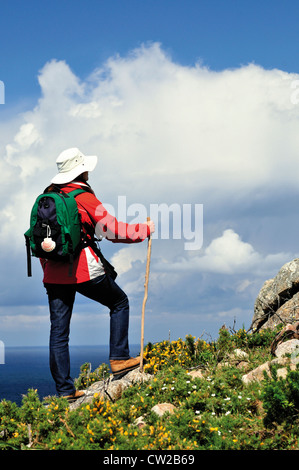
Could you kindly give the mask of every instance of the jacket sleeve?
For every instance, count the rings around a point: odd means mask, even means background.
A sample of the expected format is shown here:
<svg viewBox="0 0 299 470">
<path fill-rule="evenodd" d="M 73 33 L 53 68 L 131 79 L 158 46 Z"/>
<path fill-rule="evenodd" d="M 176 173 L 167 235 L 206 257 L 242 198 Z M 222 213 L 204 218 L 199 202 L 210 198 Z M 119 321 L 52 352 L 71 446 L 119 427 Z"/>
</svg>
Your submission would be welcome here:
<svg viewBox="0 0 299 470">
<path fill-rule="evenodd" d="M 134 243 L 141 242 L 147 238 L 150 234 L 150 229 L 146 223 L 133 224 L 129 224 L 122 222 L 120 222 L 106 210 L 102 203 L 91 193 L 84 193 L 76 197 L 77 201 L 88 214 L 93 225 L 97 236 L 101 236 L 115 243 Z"/>
</svg>

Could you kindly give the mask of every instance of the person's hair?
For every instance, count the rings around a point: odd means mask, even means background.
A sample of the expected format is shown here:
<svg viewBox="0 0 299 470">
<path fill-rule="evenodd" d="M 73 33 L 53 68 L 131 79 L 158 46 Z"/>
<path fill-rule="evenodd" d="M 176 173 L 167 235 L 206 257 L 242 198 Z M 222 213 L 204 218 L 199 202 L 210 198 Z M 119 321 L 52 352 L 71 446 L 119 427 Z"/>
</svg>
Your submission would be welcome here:
<svg viewBox="0 0 299 470">
<path fill-rule="evenodd" d="M 83 173 L 80 174 L 80 175 L 76 177 L 73 181 L 84 182 L 86 182 L 84 178 L 83 177 Z"/>
<path fill-rule="evenodd" d="M 55 184 L 51 183 L 44 191 L 44 193 L 53 192 L 60 192 L 65 185 L 68 184 L 68 183 L 62 184 Z M 84 183 L 86 191 L 91 193 L 94 194 L 94 192 L 88 182 L 84 180 L 82 176 L 84 174 L 82 173 L 76 178 L 70 182 L 68 182 L 70 183 L 73 181 L 80 182 Z"/>
<path fill-rule="evenodd" d="M 45 187 L 44 193 L 53 192 L 59 192 L 60 189 L 58 185 L 53 184 L 49 185 L 46 189 Z"/>
</svg>

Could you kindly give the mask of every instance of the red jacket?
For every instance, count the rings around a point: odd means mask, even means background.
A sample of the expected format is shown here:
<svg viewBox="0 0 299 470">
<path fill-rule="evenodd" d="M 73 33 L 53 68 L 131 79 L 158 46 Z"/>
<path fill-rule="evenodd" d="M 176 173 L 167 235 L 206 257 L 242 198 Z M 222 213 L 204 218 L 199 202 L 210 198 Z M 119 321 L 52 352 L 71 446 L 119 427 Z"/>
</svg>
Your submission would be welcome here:
<svg viewBox="0 0 299 470">
<path fill-rule="evenodd" d="M 127 224 L 122 222 L 118 222 L 116 218 L 109 214 L 102 204 L 96 197 L 88 184 L 77 182 L 67 183 L 63 188 L 64 192 L 69 192 L 79 187 L 86 188 L 86 192 L 78 195 L 76 200 L 84 231 L 86 226 L 88 227 L 88 232 L 96 233 L 97 236 L 102 235 L 107 239 L 115 243 L 134 243 L 143 241 L 151 234 L 147 224 Z M 69 276 L 69 265 L 68 263 L 42 259 L 41 262 L 44 273 L 43 283 L 69 284 L 85 282 L 98 276 L 104 273 L 103 265 L 91 247 L 88 246 L 81 250 L 80 255 L 74 260 L 73 272 L 72 276 Z"/>
</svg>

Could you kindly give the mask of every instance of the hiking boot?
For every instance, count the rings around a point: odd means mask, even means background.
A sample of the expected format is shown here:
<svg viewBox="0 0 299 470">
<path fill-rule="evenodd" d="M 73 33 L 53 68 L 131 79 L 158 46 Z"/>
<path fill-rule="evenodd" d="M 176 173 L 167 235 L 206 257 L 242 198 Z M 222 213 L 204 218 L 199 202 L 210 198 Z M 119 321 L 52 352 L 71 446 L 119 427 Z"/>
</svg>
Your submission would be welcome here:
<svg viewBox="0 0 299 470">
<path fill-rule="evenodd" d="M 114 379 L 119 379 L 129 372 L 130 371 L 135 369 L 139 367 L 140 365 L 140 356 L 139 356 L 135 358 L 130 358 L 126 360 L 110 360 L 110 365 L 111 369 Z"/>
<path fill-rule="evenodd" d="M 75 401 L 79 398 L 83 397 L 86 394 L 84 393 L 86 392 L 77 390 L 72 394 L 67 396 L 63 396 L 63 398 L 67 399 L 69 403 L 73 403 Z"/>
</svg>

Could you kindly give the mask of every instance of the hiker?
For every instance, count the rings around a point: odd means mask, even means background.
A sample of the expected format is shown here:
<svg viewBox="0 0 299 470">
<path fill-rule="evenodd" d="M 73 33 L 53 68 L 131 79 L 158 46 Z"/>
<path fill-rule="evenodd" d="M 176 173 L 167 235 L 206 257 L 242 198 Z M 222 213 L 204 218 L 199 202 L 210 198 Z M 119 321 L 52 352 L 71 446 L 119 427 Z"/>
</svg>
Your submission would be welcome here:
<svg viewBox="0 0 299 470">
<path fill-rule="evenodd" d="M 61 261 L 41 259 L 44 276 L 43 280 L 48 296 L 51 326 L 50 335 L 50 367 L 58 395 L 63 396 L 72 401 L 84 395 L 84 392 L 75 390 L 74 382 L 70 375 L 69 338 L 70 321 L 76 292 L 100 303 L 110 309 L 110 324 L 109 357 L 112 374 L 117 378 L 138 367 L 140 363 L 140 357 L 130 358 L 128 339 L 129 311 L 129 304 L 127 296 L 110 275 L 106 272 L 103 264 L 93 245 L 92 239 L 95 233 L 114 243 L 135 243 L 145 241 L 155 229 L 153 220 L 142 224 L 129 224 L 121 222 L 108 213 L 96 196 L 88 183 L 89 172 L 94 170 L 97 163 L 97 156 L 86 156 L 76 148 L 71 148 L 62 152 L 57 159 L 58 174 L 51 180 L 51 184 L 44 193 L 62 190 L 67 193 L 79 188 L 84 188 L 84 192 L 76 196 L 76 200 L 81 221 L 82 229 L 87 242 L 73 262 L 72 271 L 70 276 L 68 263 Z"/>
</svg>

